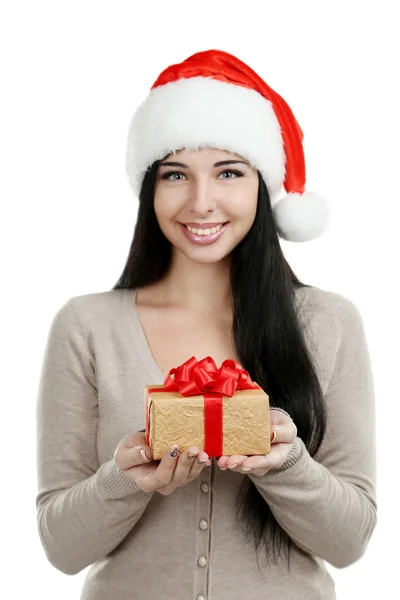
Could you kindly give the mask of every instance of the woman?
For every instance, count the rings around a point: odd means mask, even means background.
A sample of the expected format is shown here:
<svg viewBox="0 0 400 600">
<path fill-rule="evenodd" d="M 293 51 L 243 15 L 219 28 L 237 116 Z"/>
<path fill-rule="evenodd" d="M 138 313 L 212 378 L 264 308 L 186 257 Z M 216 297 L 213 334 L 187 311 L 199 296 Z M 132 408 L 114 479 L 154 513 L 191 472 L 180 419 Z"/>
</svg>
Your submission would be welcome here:
<svg viewBox="0 0 400 600">
<path fill-rule="evenodd" d="M 305 171 L 301 129 L 286 102 L 243 62 L 224 52 L 213 50 L 193 55 L 180 64 L 170 66 L 159 76 L 145 102 L 136 110 L 129 132 L 127 167 L 130 181 L 141 202 L 127 265 L 113 290 L 70 298 L 58 312 L 52 324 L 45 353 L 38 402 L 38 528 L 49 561 L 63 573 L 74 574 L 89 566 L 81 599 L 182 598 L 224 600 L 229 598 L 335 599 L 334 583 L 323 561 L 341 569 L 362 557 L 376 524 L 374 400 L 370 361 L 362 320 L 354 303 L 340 295 L 300 283 L 284 258 L 278 238 L 299 242 L 314 239 L 327 227 L 327 206 L 317 194 L 305 191 Z M 270 396 L 272 452 L 265 456 L 208 456 L 199 448 L 171 448 L 160 461 L 154 461 L 144 435 L 143 391 L 146 384 L 162 384 L 169 371 L 194 355 L 199 359 L 210 354 L 219 366 L 227 357 L 236 360 Z M 283 184 L 288 195 L 278 199 Z"/>
</svg>

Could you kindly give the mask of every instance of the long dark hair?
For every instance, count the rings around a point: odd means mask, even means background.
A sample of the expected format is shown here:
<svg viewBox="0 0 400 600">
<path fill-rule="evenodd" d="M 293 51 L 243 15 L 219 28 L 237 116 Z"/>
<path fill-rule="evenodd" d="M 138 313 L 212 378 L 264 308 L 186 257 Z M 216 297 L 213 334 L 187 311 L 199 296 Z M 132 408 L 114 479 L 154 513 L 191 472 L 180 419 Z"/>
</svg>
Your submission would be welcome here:
<svg viewBox="0 0 400 600">
<path fill-rule="evenodd" d="M 280 245 L 267 188 L 259 173 L 258 203 L 255 220 L 247 235 L 234 249 L 230 276 L 233 299 L 233 344 L 241 365 L 270 397 L 270 405 L 282 408 L 290 414 L 297 428 L 298 434 L 312 456 L 317 452 L 325 433 L 326 417 L 323 394 L 313 361 L 307 349 L 295 301 L 295 288 L 310 287 L 298 279 L 285 259 Z M 169 269 L 172 253 L 171 245 L 159 227 L 154 208 L 154 192 L 159 161 L 156 161 L 146 172 L 141 190 L 138 214 L 134 234 L 125 268 L 113 289 L 139 288 L 159 281 Z M 237 498 L 236 526 L 242 531 L 246 542 L 254 542 L 257 556 L 260 545 L 265 548 L 265 558 L 277 562 L 284 548 L 290 568 L 291 539 L 275 519 L 267 502 L 263 499 L 251 479 L 245 476 Z"/>
</svg>

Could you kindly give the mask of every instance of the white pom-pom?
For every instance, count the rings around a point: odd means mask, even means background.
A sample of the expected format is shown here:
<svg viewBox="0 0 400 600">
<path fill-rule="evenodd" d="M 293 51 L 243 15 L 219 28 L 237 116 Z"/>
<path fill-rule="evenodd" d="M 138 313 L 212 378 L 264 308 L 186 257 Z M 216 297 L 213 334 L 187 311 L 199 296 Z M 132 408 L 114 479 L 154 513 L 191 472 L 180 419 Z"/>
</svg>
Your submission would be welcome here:
<svg viewBox="0 0 400 600">
<path fill-rule="evenodd" d="M 327 227 L 329 220 L 329 207 L 326 201 L 315 192 L 306 191 L 302 194 L 296 193 L 289 193 L 277 202 L 273 208 L 273 212 L 275 221 L 279 235 L 285 240 L 295 242 L 301 242 L 310 241 L 320 236 Z"/>
</svg>

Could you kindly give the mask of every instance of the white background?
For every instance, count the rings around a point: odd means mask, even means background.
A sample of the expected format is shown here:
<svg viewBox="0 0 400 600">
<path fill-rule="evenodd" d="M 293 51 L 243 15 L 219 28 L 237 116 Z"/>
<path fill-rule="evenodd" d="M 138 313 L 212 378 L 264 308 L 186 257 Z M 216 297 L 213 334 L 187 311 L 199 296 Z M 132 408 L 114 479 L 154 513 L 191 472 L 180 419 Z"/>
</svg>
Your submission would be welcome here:
<svg viewBox="0 0 400 600">
<path fill-rule="evenodd" d="M 252 66 L 291 106 L 305 134 L 308 189 L 316 190 L 330 199 L 332 214 L 330 230 L 319 239 L 305 244 L 281 243 L 296 274 L 305 282 L 343 294 L 355 302 L 363 316 L 373 364 L 376 393 L 378 461 L 378 525 L 364 558 L 344 570 L 330 569 L 335 578 L 339 600 L 398 598 L 398 570 L 399 502 L 395 491 L 398 477 L 399 368 L 398 273 L 399 244 L 397 238 L 399 145 L 398 38 L 395 2 L 355 1 L 194 2 L 60 1 L 14 2 L 2 2 L 0 18 L 1 94 L 1 257 L 2 283 L 1 338 L 3 351 L 1 440 L 2 456 L 2 598 L 39 597 L 43 600 L 79 598 L 85 571 L 73 577 L 60 573 L 47 562 L 36 529 L 35 402 L 48 326 L 60 306 L 71 296 L 110 289 L 120 275 L 127 256 L 136 219 L 137 201 L 130 190 L 124 170 L 125 140 L 131 115 L 163 68 L 201 50 L 216 48 L 231 52 Z"/>
</svg>

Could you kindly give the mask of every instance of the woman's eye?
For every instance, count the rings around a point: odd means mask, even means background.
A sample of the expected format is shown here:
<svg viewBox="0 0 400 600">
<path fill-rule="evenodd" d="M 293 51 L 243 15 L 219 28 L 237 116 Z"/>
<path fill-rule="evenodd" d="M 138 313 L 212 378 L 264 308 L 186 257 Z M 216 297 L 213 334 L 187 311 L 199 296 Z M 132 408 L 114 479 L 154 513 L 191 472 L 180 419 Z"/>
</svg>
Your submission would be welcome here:
<svg viewBox="0 0 400 600">
<path fill-rule="evenodd" d="M 225 175 L 227 174 L 232 175 L 232 173 L 235 177 L 239 177 L 243 176 L 243 173 L 239 171 L 235 170 L 225 170 L 219 175 Z M 234 177 L 222 177 L 225 178 L 231 179 Z"/>
<path fill-rule="evenodd" d="M 179 179 L 172 176 L 179 176 L 184 174 L 180 172 L 168 172 L 164 174 L 163 174 L 161 178 L 166 180 L 170 180 L 175 181 Z"/>
</svg>

